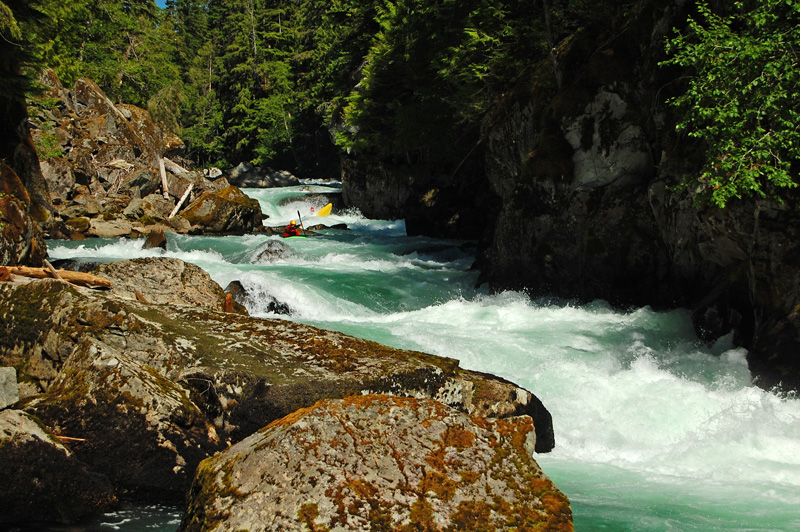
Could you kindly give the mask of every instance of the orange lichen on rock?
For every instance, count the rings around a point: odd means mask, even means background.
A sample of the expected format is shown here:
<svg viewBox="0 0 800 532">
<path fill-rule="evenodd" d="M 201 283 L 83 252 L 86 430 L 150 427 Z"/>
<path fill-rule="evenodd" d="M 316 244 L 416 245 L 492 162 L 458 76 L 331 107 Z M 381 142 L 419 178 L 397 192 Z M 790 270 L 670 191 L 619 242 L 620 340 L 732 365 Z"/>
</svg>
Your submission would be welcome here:
<svg viewBox="0 0 800 532">
<path fill-rule="evenodd" d="M 528 416 L 498 420 L 483 420 L 479 424 L 465 414 L 433 400 L 381 395 L 360 395 L 337 400 L 325 400 L 286 417 L 221 453 L 215 463 L 232 471 L 234 486 L 243 497 L 225 499 L 196 495 L 201 500 L 212 500 L 228 515 L 223 530 L 259 529 L 261 516 L 270 515 L 270 529 L 338 530 L 380 530 L 390 532 L 479 530 L 484 531 L 572 531 L 571 513 L 568 500 L 547 478 L 530 455 L 533 424 Z"/>
</svg>

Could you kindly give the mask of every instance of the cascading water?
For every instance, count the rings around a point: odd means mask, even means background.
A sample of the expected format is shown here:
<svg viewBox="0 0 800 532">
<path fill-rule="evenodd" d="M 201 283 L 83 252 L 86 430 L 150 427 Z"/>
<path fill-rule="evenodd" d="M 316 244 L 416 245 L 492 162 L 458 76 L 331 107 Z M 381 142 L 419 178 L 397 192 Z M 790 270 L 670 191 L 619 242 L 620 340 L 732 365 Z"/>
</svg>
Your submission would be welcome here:
<svg viewBox="0 0 800 532">
<path fill-rule="evenodd" d="M 285 241 L 276 236 L 206 237 L 169 235 L 167 255 L 200 265 L 222 286 L 239 279 L 251 295 L 251 315 L 291 319 L 397 346 L 459 359 L 462 367 L 497 374 L 533 391 L 553 414 L 556 439 L 554 452 L 536 457 L 545 471 L 571 499 L 577 531 L 800 531 L 800 401 L 753 387 L 742 349 L 734 349 L 726 338 L 709 347 L 697 341 L 687 311 L 655 312 L 647 308 L 622 313 L 600 302 L 580 306 L 557 300 L 532 301 L 521 293 L 490 294 L 474 287 L 477 273 L 470 270 L 473 250 L 467 243 L 406 236 L 403 222 L 366 220 L 356 212 L 336 213 L 325 219 L 312 216 L 307 195 L 331 190 L 322 185 L 245 191 L 259 200 L 271 226 L 282 226 L 299 213 L 304 225 L 346 223 L 349 231 L 325 230 L 315 237 Z M 51 259 L 113 260 L 162 254 L 159 250 L 141 251 L 139 241 L 98 240 L 77 242 L 49 242 Z M 269 314 L 269 303 L 277 300 L 291 308 L 291 316 Z M 176 529 L 173 514 L 160 530 Z"/>
</svg>

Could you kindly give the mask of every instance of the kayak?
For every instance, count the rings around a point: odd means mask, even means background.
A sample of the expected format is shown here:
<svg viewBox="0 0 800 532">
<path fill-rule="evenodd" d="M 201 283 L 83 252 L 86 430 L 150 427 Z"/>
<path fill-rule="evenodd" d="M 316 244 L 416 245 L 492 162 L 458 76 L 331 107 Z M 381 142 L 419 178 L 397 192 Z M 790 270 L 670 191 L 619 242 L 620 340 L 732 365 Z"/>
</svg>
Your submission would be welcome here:
<svg viewBox="0 0 800 532">
<path fill-rule="evenodd" d="M 327 216 L 331 213 L 332 207 L 332 203 L 328 203 L 328 204 L 321 208 L 316 214 L 316 216 L 318 216 L 322 217 Z"/>
</svg>

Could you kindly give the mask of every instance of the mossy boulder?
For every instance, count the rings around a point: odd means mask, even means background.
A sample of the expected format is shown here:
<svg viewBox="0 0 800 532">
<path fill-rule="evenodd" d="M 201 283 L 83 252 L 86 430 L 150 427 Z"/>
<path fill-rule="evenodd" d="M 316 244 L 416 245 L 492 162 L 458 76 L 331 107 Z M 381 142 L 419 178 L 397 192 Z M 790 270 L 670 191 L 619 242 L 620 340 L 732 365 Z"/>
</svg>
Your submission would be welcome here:
<svg viewBox="0 0 800 532">
<path fill-rule="evenodd" d="M 195 232 L 226 234 L 252 232 L 262 225 L 263 215 L 258 201 L 247 196 L 236 187 L 230 186 L 217 191 L 204 193 L 194 201 L 180 214 L 191 223 Z"/>
<path fill-rule="evenodd" d="M 197 463 L 208 455 L 225 448 L 215 429 L 189 397 L 189 392 L 148 365 L 97 339 L 89 337 L 79 343 L 73 351 L 56 380 L 45 393 L 30 400 L 25 406 L 26 411 L 33 413 L 49 426 L 59 426 L 66 434 L 84 440 L 73 448 L 76 456 L 107 476 L 122 493 L 131 493 L 140 498 L 174 503 L 182 500 Z"/>
<path fill-rule="evenodd" d="M 471 416 L 432 400 L 379 395 L 368 395 L 320 402 L 277 421 L 200 465 L 180 532 L 296 530 L 380 531 L 569 531 L 573 529 L 569 501 L 542 472 L 532 455 L 535 440 L 532 420 L 526 416 L 494 420 Z"/>
<path fill-rule="evenodd" d="M 238 442 L 277 419 L 322 400 L 373 393 L 432 399 L 474 416 L 501 418 L 528 415 L 534 422 L 536 452 L 548 452 L 554 445 L 551 415 L 532 393 L 497 377 L 460 369 L 457 360 L 397 349 L 342 334 L 282 320 L 268 320 L 189 305 L 160 304 L 122 297 L 113 290 L 100 291 L 76 287 L 52 279 L 27 282 L 0 282 L 0 365 L 16 367 L 28 401 L 26 408 L 44 418 L 49 426 L 69 427 L 77 434 L 91 435 L 91 443 L 82 457 L 90 466 L 114 479 L 127 493 L 163 501 L 167 497 L 176 498 L 188 488 L 195 465 L 217 448 L 211 433 L 216 432 L 220 443 Z M 120 477 L 120 472 L 141 470 L 143 474 Z M 132 381 L 145 395 L 129 391 Z M 123 452 L 127 444 L 133 451 Z"/>
</svg>

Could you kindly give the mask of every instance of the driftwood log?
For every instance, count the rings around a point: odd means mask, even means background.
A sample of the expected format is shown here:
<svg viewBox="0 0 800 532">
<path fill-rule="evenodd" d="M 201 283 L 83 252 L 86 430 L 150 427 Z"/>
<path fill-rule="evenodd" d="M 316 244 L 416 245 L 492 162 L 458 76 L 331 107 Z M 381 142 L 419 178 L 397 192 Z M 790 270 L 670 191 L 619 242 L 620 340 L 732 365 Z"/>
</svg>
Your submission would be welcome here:
<svg viewBox="0 0 800 532">
<path fill-rule="evenodd" d="M 185 175 L 191 173 L 187 169 L 181 166 L 167 158 L 163 156 L 162 160 L 164 165 L 167 170 L 176 175 L 180 176 Z"/>
<path fill-rule="evenodd" d="M 9 266 L 0 268 L 7 270 L 8 273 L 25 277 L 38 278 L 59 278 L 67 282 L 78 285 L 96 288 L 111 288 L 111 281 L 88 273 L 68 270 L 58 270 L 46 268 L 42 268 L 22 266 Z"/>
</svg>

